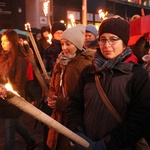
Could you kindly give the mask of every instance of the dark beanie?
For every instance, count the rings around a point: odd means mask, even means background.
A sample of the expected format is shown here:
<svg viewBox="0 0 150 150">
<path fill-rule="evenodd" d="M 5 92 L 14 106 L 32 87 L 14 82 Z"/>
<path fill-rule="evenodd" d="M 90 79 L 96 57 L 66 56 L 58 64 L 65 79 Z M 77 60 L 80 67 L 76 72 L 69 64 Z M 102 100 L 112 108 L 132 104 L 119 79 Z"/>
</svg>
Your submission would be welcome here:
<svg viewBox="0 0 150 150">
<path fill-rule="evenodd" d="M 42 34 L 47 31 L 50 32 L 50 28 L 47 26 L 43 26 L 41 29 L 41 34 Z"/>
<path fill-rule="evenodd" d="M 104 33 L 111 33 L 116 35 L 123 41 L 126 46 L 128 45 L 129 37 L 130 26 L 128 22 L 120 18 L 108 18 L 110 19 L 103 20 L 102 24 L 100 25 L 99 32 L 99 37 Z"/>
<path fill-rule="evenodd" d="M 52 25 L 52 36 L 56 31 L 61 30 L 63 31 L 67 28 L 66 27 L 63 23 L 59 22 L 54 22 Z"/>
</svg>

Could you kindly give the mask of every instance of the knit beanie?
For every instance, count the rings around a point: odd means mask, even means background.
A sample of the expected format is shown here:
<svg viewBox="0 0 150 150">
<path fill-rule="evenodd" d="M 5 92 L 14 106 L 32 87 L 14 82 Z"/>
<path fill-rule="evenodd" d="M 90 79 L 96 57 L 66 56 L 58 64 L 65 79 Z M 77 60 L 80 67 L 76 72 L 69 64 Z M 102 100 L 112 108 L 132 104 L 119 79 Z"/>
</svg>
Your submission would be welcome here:
<svg viewBox="0 0 150 150">
<path fill-rule="evenodd" d="M 62 39 L 65 39 L 69 41 L 73 44 L 80 50 L 82 50 L 84 42 L 84 36 L 85 30 L 85 26 L 81 24 L 79 24 L 75 26 L 67 29 L 62 33 Z"/>
<path fill-rule="evenodd" d="M 93 24 L 88 24 L 86 27 L 86 31 L 91 32 L 96 38 L 98 34 L 98 32 L 96 28 Z"/>
<path fill-rule="evenodd" d="M 100 25 L 99 32 L 99 37 L 104 33 L 111 33 L 116 35 L 123 41 L 126 46 L 128 45 L 129 37 L 130 26 L 128 22 L 118 17 L 119 18 L 110 18 L 102 21 L 102 24 Z"/>
<path fill-rule="evenodd" d="M 56 31 L 61 30 L 63 31 L 67 28 L 66 27 L 63 23 L 59 22 L 54 22 L 52 25 L 52 36 Z"/>
</svg>

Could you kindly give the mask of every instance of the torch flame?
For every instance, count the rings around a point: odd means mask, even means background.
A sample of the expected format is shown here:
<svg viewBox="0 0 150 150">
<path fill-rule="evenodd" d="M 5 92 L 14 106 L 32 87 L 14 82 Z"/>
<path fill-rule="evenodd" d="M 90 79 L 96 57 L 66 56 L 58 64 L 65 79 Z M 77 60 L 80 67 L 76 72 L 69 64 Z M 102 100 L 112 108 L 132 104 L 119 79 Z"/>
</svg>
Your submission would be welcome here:
<svg viewBox="0 0 150 150">
<path fill-rule="evenodd" d="M 30 23 L 26 23 L 25 26 L 25 30 L 30 31 L 31 31 L 31 28 Z"/>
<path fill-rule="evenodd" d="M 106 15 L 107 17 L 108 12 L 106 10 L 105 14 L 101 9 L 99 11 L 98 9 L 99 16 L 101 20 L 101 21 L 107 18 Z"/>
<path fill-rule="evenodd" d="M 51 43 L 52 38 L 52 34 L 48 34 L 48 38 L 47 42 L 51 44 L 52 42 Z"/>
<path fill-rule="evenodd" d="M 48 7 L 50 1 L 48 0 L 49 1 L 45 1 L 43 4 L 43 11 L 45 16 L 49 15 L 48 14 L 48 9 L 49 5 Z"/>
<path fill-rule="evenodd" d="M 15 91 L 14 91 L 11 85 L 12 84 L 7 83 L 6 85 L 5 83 L 5 88 L 9 91 L 13 93 L 18 96 L 21 96 Z"/>
<path fill-rule="evenodd" d="M 71 14 L 70 13 L 69 18 L 71 22 L 71 25 L 72 27 L 75 26 L 75 19 L 73 14 Z"/>
</svg>

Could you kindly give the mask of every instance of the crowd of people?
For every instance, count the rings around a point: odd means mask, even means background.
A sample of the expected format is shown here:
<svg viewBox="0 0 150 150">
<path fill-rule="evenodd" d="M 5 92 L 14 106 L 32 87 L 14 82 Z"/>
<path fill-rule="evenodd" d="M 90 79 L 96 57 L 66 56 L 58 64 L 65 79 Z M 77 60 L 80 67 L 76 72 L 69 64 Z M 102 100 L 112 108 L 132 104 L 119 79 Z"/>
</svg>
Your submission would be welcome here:
<svg viewBox="0 0 150 150">
<path fill-rule="evenodd" d="M 10 82 L 14 90 L 18 92 L 22 97 L 29 99 L 32 104 L 38 107 L 33 101 L 44 101 L 49 110 L 45 112 L 51 117 L 87 141 L 89 146 L 85 147 L 63 135 L 47 125 L 43 125 L 44 131 L 44 143 L 43 150 L 150 150 L 149 143 L 150 145 L 150 91 L 149 93 L 150 85 L 149 67 L 150 59 L 150 47 L 145 35 L 140 39 L 131 48 L 128 44 L 130 36 L 130 23 L 119 16 L 116 16 L 103 20 L 98 30 L 92 23 L 85 26 L 81 23 L 68 29 L 62 22 L 54 22 L 51 29 L 47 27 L 41 27 L 40 39 L 36 40 L 37 45 L 42 60 L 49 77 L 48 83 L 45 83 L 48 89 L 48 96 L 43 92 L 34 73 L 34 69 L 27 54 L 25 45 L 19 41 L 19 37 L 15 31 L 10 29 L 2 33 L 1 40 L 0 63 L 0 117 L 5 119 L 5 150 L 14 150 L 15 132 L 18 132 L 23 138 L 27 144 L 27 150 L 34 150 L 36 146 L 36 141 L 30 135 L 19 119 L 23 112 L 20 109 L 4 100 L 7 99 L 7 92 L 3 84 Z M 34 52 L 32 45 L 28 44 L 36 61 L 39 71 L 43 74 L 42 69 Z M 47 40 L 50 33 L 52 34 L 52 39 L 50 44 Z M 144 46 L 140 48 L 139 43 L 144 41 Z M 37 87 L 39 91 L 31 90 Z"/>
</svg>

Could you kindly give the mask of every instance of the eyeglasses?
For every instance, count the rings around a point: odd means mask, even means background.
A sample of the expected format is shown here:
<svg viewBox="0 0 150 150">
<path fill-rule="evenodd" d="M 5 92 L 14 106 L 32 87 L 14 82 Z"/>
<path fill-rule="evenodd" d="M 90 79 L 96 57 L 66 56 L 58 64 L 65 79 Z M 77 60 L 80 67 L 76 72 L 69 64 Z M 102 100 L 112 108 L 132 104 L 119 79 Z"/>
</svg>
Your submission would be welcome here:
<svg viewBox="0 0 150 150">
<path fill-rule="evenodd" d="M 99 43 L 102 47 L 105 43 L 106 44 L 107 41 L 110 45 L 114 45 L 117 44 L 118 40 L 122 40 L 118 37 L 119 38 L 115 37 L 112 37 L 108 39 L 104 38 L 100 38 Z"/>
</svg>

